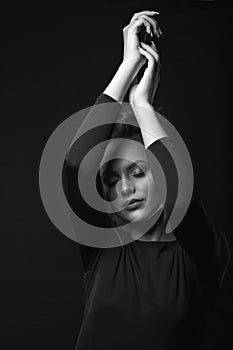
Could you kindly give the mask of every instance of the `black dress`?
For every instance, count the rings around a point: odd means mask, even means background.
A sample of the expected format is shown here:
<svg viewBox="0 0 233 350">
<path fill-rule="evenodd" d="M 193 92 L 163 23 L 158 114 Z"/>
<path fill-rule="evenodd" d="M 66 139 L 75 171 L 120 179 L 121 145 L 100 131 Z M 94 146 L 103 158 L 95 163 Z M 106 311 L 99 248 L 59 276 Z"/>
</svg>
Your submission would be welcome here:
<svg viewBox="0 0 233 350">
<path fill-rule="evenodd" d="M 185 217 L 173 233 L 176 237 L 176 241 L 148 241 L 136 240 L 124 245 L 124 249 L 120 246 L 109 248 L 99 248 L 91 247 L 78 243 L 83 263 L 86 300 L 83 318 L 76 345 L 74 350 L 104 350 L 153 349 L 158 350 L 191 349 L 199 349 L 205 333 L 206 316 L 209 311 L 213 310 L 216 300 L 230 257 L 229 246 L 224 234 L 215 228 L 204 208 L 195 186 L 191 202 Z M 65 160 L 63 170 L 63 182 L 66 196 L 73 210 L 77 202 L 77 189 L 75 185 L 78 164 L 89 146 L 78 139 L 72 146 Z M 112 130 L 110 126 L 102 130 L 90 146 L 109 138 Z M 117 102 L 105 94 L 101 94 L 94 104 Z M 116 119 L 122 105 L 117 104 L 112 110 L 111 118 Z M 152 152 L 156 152 L 157 140 L 149 148 Z M 94 107 L 90 113 L 94 113 Z"/>
</svg>

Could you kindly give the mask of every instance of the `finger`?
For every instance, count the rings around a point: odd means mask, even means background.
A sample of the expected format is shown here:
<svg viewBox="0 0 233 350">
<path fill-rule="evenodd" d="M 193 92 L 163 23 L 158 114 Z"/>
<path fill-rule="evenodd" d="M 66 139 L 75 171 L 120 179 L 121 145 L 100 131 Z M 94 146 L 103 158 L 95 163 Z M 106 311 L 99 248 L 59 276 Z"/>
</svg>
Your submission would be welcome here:
<svg viewBox="0 0 233 350">
<path fill-rule="evenodd" d="M 142 11 L 134 14 L 130 22 L 130 23 L 136 19 L 140 16 L 144 14 L 152 15 L 159 14 L 159 12 L 147 10 L 143 11 Z"/>
<path fill-rule="evenodd" d="M 159 35 L 160 37 L 162 34 L 162 32 L 159 26 L 157 28 L 157 32 Z"/>
<path fill-rule="evenodd" d="M 156 30 L 158 31 L 156 32 L 157 34 L 158 39 L 162 34 L 160 27 L 158 24 L 158 21 L 157 23 L 157 29 Z"/>
<path fill-rule="evenodd" d="M 147 58 L 148 62 L 148 68 L 153 68 L 154 66 L 154 58 L 152 54 L 140 47 L 138 47 L 140 53 Z"/>
<path fill-rule="evenodd" d="M 157 49 L 154 43 L 152 41 L 153 45 L 154 46 L 150 46 L 142 42 L 139 43 L 141 44 L 143 49 L 148 52 L 153 56 L 157 63 L 159 59 L 159 54 Z"/>
<path fill-rule="evenodd" d="M 145 20 L 147 20 L 151 25 L 152 26 L 154 35 L 157 35 L 158 31 L 157 28 L 158 30 L 158 22 L 152 18 L 147 15 L 144 14 L 140 16 L 139 15 L 138 19 L 141 18 L 145 18 Z M 151 32 L 152 31 L 148 32 L 151 36 Z"/>
<path fill-rule="evenodd" d="M 139 19 L 135 21 L 130 25 L 130 29 L 131 27 L 134 31 L 136 29 L 137 33 L 138 32 L 140 27 L 143 25 L 146 27 L 146 30 L 150 35 L 151 31 L 151 26 L 150 22 L 146 21 L 148 20 L 142 17 L 139 17 L 141 18 L 137 18 Z"/>
<path fill-rule="evenodd" d="M 152 40 L 151 43 L 152 44 L 151 47 L 154 51 L 158 53 L 158 50 L 154 42 Z"/>
<path fill-rule="evenodd" d="M 154 53 L 154 52 L 158 54 L 158 50 L 154 42 L 152 40 L 151 42 L 151 46 L 143 42 L 140 42 L 141 46 L 142 44 L 143 49 L 147 50 L 148 51 L 152 54 Z"/>
</svg>

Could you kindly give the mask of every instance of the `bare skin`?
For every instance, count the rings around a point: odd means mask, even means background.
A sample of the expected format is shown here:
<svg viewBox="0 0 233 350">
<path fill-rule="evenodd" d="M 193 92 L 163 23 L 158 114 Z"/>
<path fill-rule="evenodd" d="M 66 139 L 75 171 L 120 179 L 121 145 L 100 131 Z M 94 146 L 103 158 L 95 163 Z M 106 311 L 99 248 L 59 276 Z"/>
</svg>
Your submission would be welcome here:
<svg viewBox="0 0 233 350">
<path fill-rule="evenodd" d="M 115 75 L 105 90 L 104 93 L 112 97 L 119 102 L 123 101 L 126 92 L 129 87 L 130 91 L 130 102 L 134 110 L 136 117 L 141 128 L 145 146 L 147 147 L 157 139 L 163 137 L 167 136 L 157 118 L 152 106 L 152 102 L 158 85 L 160 65 L 158 52 L 154 44 L 152 47 L 139 41 L 138 34 L 142 25 L 145 25 L 148 33 L 153 32 L 155 36 L 159 37 L 161 33 L 158 23 L 153 17 L 159 13 L 146 10 L 138 13 L 134 14 L 129 24 L 123 29 L 124 47 L 123 61 Z M 139 178 L 133 173 L 127 172 L 127 166 L 135 160 L 135 156 L 140 155 L 140 160 L 145 160 L 145 155 L 135 146 L 130 148 L 130 143 L 124 142 L 118 148 L 115 146 L 114 153 L 116 159 L 121 155 L 131 161 L 118 160 L 113 164 L 114 178 L 108 183 L 103 183 L 104 190 L 106 195 L 110 201 L 115 199 L 113 193 L 117 193 L 117 200 L 114 201 L 115 211 L 124 208 L 124 205 L 132 198 L 139 198 L 146 202 L 135 208 L 123 210 L 121 218 L 125 223 L 135 221 L 136 222 L 146 220 L 146 218 L 161 210 L 161 202 L 159 193 L 153 180 L 149 168 L 144 177 Z M 170 241 L 177 240 L 172 233 L 166 234 L 163 220 L 158 220 L 153 231 L 142 235 L 138 229 L 132 225 L 132 237 L 136 239 L 140 236 L 142 241 Z M 134 83 L 134 79 L 139 69 L 147 62 L 148 64 L 140 83 Z M 107 148 L 106 153 L 114 148 L 110 144 Z M 147 133 L 146 129 L 154 130 L 154 133 Z M 154 198 L 149 198 L 152 193 Z M 139 171 L 135 167 L 134 171 Z"/>
</svg>

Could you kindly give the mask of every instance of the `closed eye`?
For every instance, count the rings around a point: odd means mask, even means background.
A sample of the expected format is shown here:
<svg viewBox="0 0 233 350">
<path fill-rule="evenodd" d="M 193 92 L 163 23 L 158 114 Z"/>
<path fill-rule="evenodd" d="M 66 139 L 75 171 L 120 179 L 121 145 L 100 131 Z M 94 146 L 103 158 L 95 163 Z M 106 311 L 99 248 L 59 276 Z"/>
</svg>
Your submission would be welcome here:
<svg viewBox="0 0 233 350">
<path fill-rule="evenodd" d="M 146 168 L 144 169 L 140 168 L 142 167 L 138 167 L 134 169 L 135 170 L 131 172 L 131 175 L 135 177 L 141 177 L 145 176 L 145 174 L 147 170 Z"/>
<path fill-rule="evenodd" d="M 145 173 L 143 172 L 138 173 L 132 174 L 132 176 L 137 177 L 141 177 L 145 176 Z"/>
<path fill-rule="evenodd" d="M 106 185 L 110 187 L 115 185 L 120 179 L 118 176 L 114 175 L 108 175 L 108 177 L 106 172 L 104 178 L 103 176 L 103 181 Z M 135 169 L 136 171 L 131 173 L 130 176 L 132 176 L 138 178 L 146 176 L 146 175 L 144 171 L 137 171 L 137 169 Z"/>
</svg>

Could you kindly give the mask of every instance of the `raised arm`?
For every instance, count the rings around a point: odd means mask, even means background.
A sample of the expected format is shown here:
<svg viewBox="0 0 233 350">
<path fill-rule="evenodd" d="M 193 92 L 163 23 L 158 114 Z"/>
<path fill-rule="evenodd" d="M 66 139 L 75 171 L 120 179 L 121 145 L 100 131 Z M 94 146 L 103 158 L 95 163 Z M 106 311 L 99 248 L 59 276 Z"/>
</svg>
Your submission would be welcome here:
<svg viewBox="0 0 233 350">
<path fill-rule="evenodd" d="M 111 136 L 114 124 L 121 109 L 121 104 L 129 87 L 139 70 L 146 61 L 140 53 L 137 48 L 140 44 L 138 34 L 142 25 L 146 26 L 148 33 L 151 31 L 156 31 L 156 27 L 151 17 L 157 13 L 154 11 L 143 11 L 134 15 L 128 25 L 123 29 L 124 47 L 124 54 L 122 62 L 108 85 L 102 94 L 97 98 L 95 105 L 90 110 L 76 134 L 71 144 L 65 160 L 64 184 L 67 189 L 67 196 L 72 209 L 84 219 L 88 220 L 92 219 L 93 226 L 104 219 L 105 215 L 98 213 L 88 206 L 81 194 L 78 182 L 78 175 L 85 177 L 86 186 L 94 182 L 94 178 L 97 173 L 107 145 L 102 141 L 108 141 Z M 85 166 L 82 166 L 84 158 L 90 150 L 95 155 L 85 159 Z M 97 152 L 94 148 L 98 145 Z M 99 106 L 101 104 L 105 105 Z"/>
<path fill-rule="evenodd" d="M 181 245 L 194 262 L 202 284 L 206 304 L 210 310 L 214 306 L 219 288 L 223 280 L 230 258 L 230 251 L 228 242 L 225 236 L 214 224 L 207 212 L 197 190 L 194 178 L 194 187 L 189 207 L 183 219 L 173 232 Z M 132 87 L 130 93 L 130 100 L 136 117 L 141 130 L 145 146 L 150 152 L 148 153 L 154 156 L 159 160 L 165 174 L 167 182 L 168 192 L 172 193 L 169 200 L 168 207 L 169 214 L 176 202 L 176 198 L 178 189 L 178 181 L 176 165 L 168 149 L 172 150 L 173 155 L 182 167 L 182 172 L 184 177 L 188 178 L 189 174 L 187 166 L 181 154 L 179 154 L 173 142 L 172 135 L 166 133 L 152 105 L 154 94 L 158 84 L 158 75 L 157 73 L 159 56 L 156 47 L 142 44 L 143 48 L 139 50 L 148 60 L 148 66 L 140 82 Z M 181 197 L 179 205 L 183 205 L 184 200 Z M 156 174 L 153 173 L 154 178 L 156 182 Z"/>
<path fill-rule="evenodd" d="M 150 17 L 158 13 L 154 11 L 143 11 L 134 15 L 129 24 L 123 29 L 124 49 L 124 55 L 121 63 L 107 87 L 98 97 L 86 117 L 80 128 L 77 132 L 71 144 L 64 163 L 63 172 L 63 186 L 66 197 L 71 207 L 76 214 L 87 219 L 90 224 L 96 225 L 106 222 L 106 215 L 91 209 L 84 201 L 77 183 L 78 179 L 79 168 L 85 155 L 97 145 L 99 145 L 98 154 L 93 160 L 86 171 L 85 177 L 87 185 L 90 181 L 90 177 L 97 171 L 105 150 L 105 144 L 101 145 L 101 141 L 109 140 L 113 129 L 114 124 L 121 109 L 121 104 L 130 85 L 143 64 L 145 60 L 141 55 L 136 47 L 140 45 L 138 37 L 141 25 L 147 26 L 147 33 L 155 31 L 155 27 L 152 28 L 152 22 Z M 94 248 L 79 244 L 84 268 L 84 273 L 91 269 L 91 263 L 93 255 L 97 250 Z M 92 125 L 92 120 L 98 120 L 99 128 L 92 129 L 89 135 L 84 135 L 84 137 L 79 137 L 84 131 L 88 129 L 88 125 Z M 104 117 L 108 124 L 102 125 L 103 117 L 101 113 L 102 108 L 98 108 L 100 104 L 107 104 L 105 109 L 106 114 Z M 143 18 L 138 19 L 139 15 Z"/>
<path fill-rule="evenodd" d="M 124 54 L 121 63 L 107 87 L 97 99 L 94 106 L 91 109 L 77 132 L 71 144 L 67 157 L 67 162 L 72 166 L 77 166 L 82 159 L 83 154 L 89 149 L 102 141 L 109 139 L 115 122 L 120 110 L 120 106 L 130 85 L 140 69 L 145 62 L 145 59 L 138 50 L 139 42 L 138 35 L 142 26 L 146 26 L 148 32 L 156 32 L 156 26 L 155 22 L 152 18 L 152 16 L 158 13 L 154 11 L 144 11 L 134 14 L 129 24 L 123 28 Z M 100 124 L 106 124 L 101 128 L 97 129 L 91 134 L 91 138 L 86 137 L 82 144 L 79 136 L 85 132 L 94 120 L 99 120 Z M 99 145 L 98 156 L 90 166 L 89 171 L 86 169 L 88 173 L 93 170 L 98 165 L 104 153 L 105 145 Z M 97 105 L 109 102 L 115 102 L 103 109 L 95 107 Z"/>
<path fill-rule="evenodd" d="M 147 33 L 151 35 L 154 34 L 159 33 L 159 29 L 156 21 L 151 17 L 159 13 L 154 11 L 142 11 L 134 14 L 129 24 L 123 28 L 124 52 L 123 59 L 123 63 L 118 69 L 116 74 L 107 87 L 104 91 L 104 94 L 106 94 L 114 99 L 119 102 L 122 102 L 127 91 L 131 83 L 135 79 L 136 75 L 146 60 L 140 53 L 137 48 L 141 45 L 138 34 L 140 33 L 141 27 L 145 25 Z"/>
</svg>

